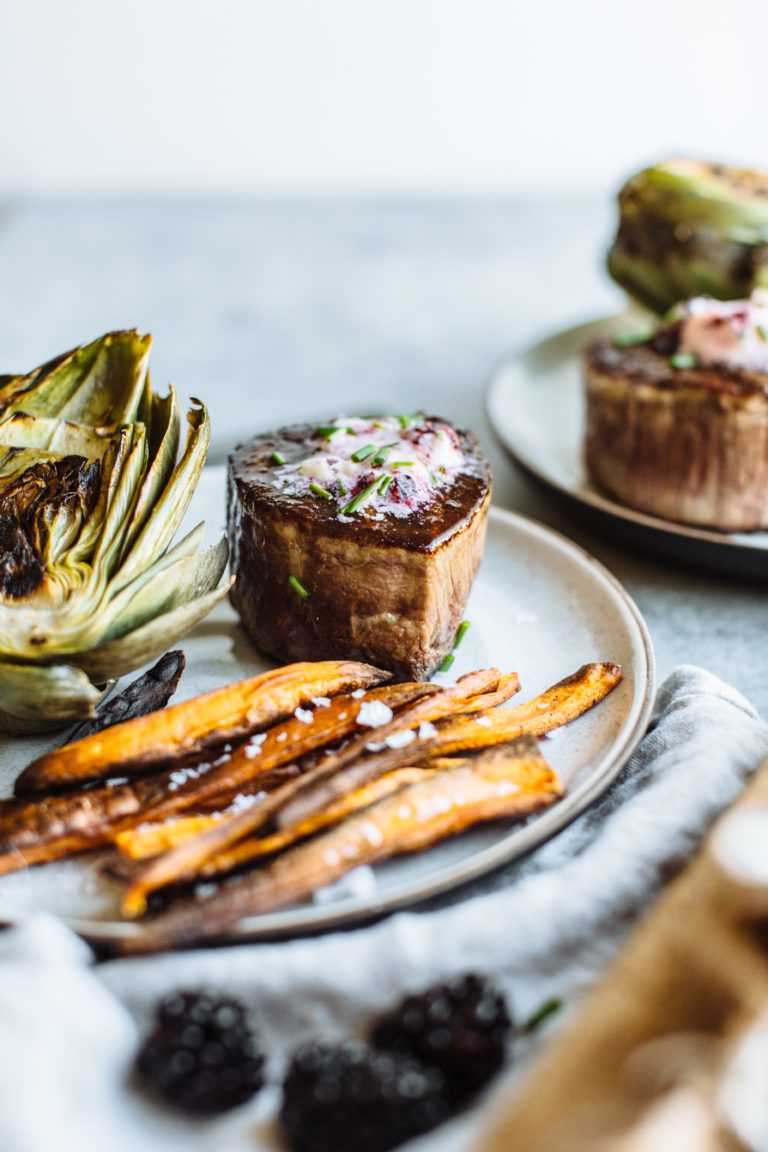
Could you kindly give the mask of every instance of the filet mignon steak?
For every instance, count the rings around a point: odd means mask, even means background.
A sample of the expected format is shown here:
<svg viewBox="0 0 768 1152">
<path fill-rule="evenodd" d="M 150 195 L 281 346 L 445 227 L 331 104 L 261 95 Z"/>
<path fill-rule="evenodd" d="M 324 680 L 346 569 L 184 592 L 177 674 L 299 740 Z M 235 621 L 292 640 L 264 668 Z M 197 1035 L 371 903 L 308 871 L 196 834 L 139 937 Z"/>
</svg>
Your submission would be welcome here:
<svg viewBox="0 0 768 1152">
<path fill-rule="evenodd" d="M 423 679 L 432 674 L 451 649 L 483 551 L 491 488 L 490 470 L 474 436 L 436 418 L 419 415 L 409 417 L 339 418 L 324 426 L 296 425 L 257 437 L 236 449 L 229 462 L 228 523 L 235 584 L 231 598 L 248 633 L 260 649 L 282 660 L 355 657 L 392 671 L 400 679 Z"/>
<path fill-rule="evenodd" d="M 586 421 L 585 461 L 590 477 L 600 488 L 629 507 L 674 521 L 726 531 L 748 531 L 768 528 L 768 373 L 700 364 L 676 368 L 674 330 L 665 331 L 647 342 L 620 349 L 607 340 L 596 342 L 585 351 Z"/>
</svg>

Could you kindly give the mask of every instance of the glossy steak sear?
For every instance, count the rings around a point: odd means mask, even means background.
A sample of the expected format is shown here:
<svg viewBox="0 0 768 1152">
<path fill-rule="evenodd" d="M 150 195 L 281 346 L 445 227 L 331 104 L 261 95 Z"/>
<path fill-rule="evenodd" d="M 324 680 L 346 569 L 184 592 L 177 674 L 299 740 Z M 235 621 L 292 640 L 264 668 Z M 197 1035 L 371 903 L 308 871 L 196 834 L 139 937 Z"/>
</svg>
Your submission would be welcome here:
<svg viewBox="0 0 768 1152">
<path fill-rule="evenodd" d="M 427 416 L 371 420 L 341 419 L 320 429 L 300 424 L 258 437 L 238 448 L 230 459 L 228 511 L 233 570 L 237 577 L 232 599 L 249 634 L 260 649 L 282 660 L 356 656 L 407 679 L 423 679 L 432 674 L 451 648 L 483 550 L 491 488 L 490 471 L 474 436 Z"/>
</svg>

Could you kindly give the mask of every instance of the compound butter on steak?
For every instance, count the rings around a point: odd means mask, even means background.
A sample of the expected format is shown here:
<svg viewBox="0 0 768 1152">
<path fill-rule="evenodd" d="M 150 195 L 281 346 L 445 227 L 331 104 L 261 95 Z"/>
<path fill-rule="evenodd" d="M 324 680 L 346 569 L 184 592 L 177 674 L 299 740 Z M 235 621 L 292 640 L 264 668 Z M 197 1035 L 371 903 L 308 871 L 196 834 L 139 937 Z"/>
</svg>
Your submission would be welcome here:
<svg viewBox="0 0 768 1152">
<path fill-rule="evenodd" d="M 231 598 L 249 635 L 261 650 L 281 660 L 358 658 L 389 670 L 399 679 L 424 679 L 433 673 L 451 649 L 483 551 L 491 492 L 491 474 L 474 435 L 432 416 L 340 417 L 323 426 L 294 425 L 257 437 L 238 447 L 228 460 L 228 527 L 235 584 Z"/>
</svg>

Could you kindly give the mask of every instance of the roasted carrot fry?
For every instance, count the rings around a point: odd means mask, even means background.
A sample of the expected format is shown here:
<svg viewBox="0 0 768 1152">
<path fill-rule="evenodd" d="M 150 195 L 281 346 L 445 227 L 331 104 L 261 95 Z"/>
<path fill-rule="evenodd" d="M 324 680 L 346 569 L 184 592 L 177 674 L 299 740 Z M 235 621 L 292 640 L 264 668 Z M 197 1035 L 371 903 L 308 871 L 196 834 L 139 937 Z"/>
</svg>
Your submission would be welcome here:
<svg viewBox="0 0 768 1152">
<path fill-rule="evenodd" d="M 338 742 L 356 729 L 358 713 L 363 700 L 368 703 L 379 702 L 394 710 L 440 691 L 436 686 L 425 683 L 406 683 L 381 687 L 367 691 L 361 699 L 345 692 L 303 711 L 301 719 L 294 716 L 282 723 L 276 725 L 233 751 L 229 757 L 203 774 L 194 777 L 166 796 L 144 814 L 145 821 L 160 821 L 223 793 L 232 793 L 257 776 L 288 762 L 295 761 L 324 746 Z"/>
<path fill-rule="evenodd" d="M 474 716 L 459 716 L 439 723 L 433 734 L 420 741 L 420 751 L 424 757 L 483 749 L 508 742 L 524 735 L 542 735 L 577 718 L 604 698 L 621 680 L 621 669 L 611 662 L 583 665 L 578 671 L 526 703 L 512 707 L 488 710 Z M 412 760 L 413 748 L 392 747 L 344 766 L 343 771 L 335 771 L 331 756 L 323 778 L 309 773 L 287 787 L 293 788 L 294 796 L 280 807 L 277 821 L 278 827 L 287 827 L 319 811 L 349 791 Z"/>
<path fill-rule="evenodd" d="M 399 854 L 417 851 L 482 821 L 526 814 L 555 800 L 564 791 L 554 772 L 546 765 L 534 740 L 526 739 L 485 752 L 469 764 L 429 776 L 349 818 L 330 831 L 290 850 L 258 873 L 233 877 L 208 898 L 190 897 L 149 923 L 139 938 L 118 944 L 118 949 L 148 951 L 192 945 L 223 935 L 242 917 L 270 911 L 304 899 L 358 865 L 374 863 Z"/>
<path fill-rule="evenodd" d="M 469 700 L 490 689 L 497 689 L 501 676 L 499 669 L 486 669 L 467 674 L 452 687 L 442 690 L 404 710 L 387 723 L 352 738 L 344 747 L 299 779 L 279 788 L 260 805 L 219 823 L 205 832 L 151 862 L 130 887 L 123 904 L 124 914 L 134 916 L 142 915 L 149 894 L 194 872 L 209 859 L 265 825 L 285 803 L 300 791 L 306 780 L 321 781 L 366 752 L 372 737 L 379 741 L 416 725 L 431 722 L 457 711 Z"/>
<path fill-rule="evenodd" d="M 367 688 L 389 678 L 389 674 L 364 664 L 348 661 L 326 661 L 290 665 L 235 683 L 150 715 L 119 724 L 50 753 L 31 763 L 17 780 L 15 790 L 17 795 L 82 783 L 111 776 L 142 773 L 218 745 L 242 739 L 282 718 L 315 697 L 330 695 L 353 688 Z"/>
</svg>

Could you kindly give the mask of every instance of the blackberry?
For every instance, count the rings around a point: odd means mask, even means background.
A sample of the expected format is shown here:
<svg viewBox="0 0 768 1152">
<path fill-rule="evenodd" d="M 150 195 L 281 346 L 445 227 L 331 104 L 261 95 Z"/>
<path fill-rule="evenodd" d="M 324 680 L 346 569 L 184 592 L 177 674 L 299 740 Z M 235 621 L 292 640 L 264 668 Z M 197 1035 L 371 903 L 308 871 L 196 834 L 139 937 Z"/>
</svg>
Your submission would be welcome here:
<svg viewBox="0 0 768 1152">
<path fill-rule="evenodd" d="M 141 1047 L 136 1060 L 137 1072 L 159 1096 L 186 1111 L 202 1114 L 215 1114 L 242 1104 L 256 1093 L 263 1084 L 264 1057 L 249 1025 L 245 1009 L 237 1000 L 199 991 L 178 991 L 167 996 L 159 1003 L 153 1028 Z"/>
<path fill-rule="evenodd" d="M 440 1070 L 425 1067 L 416 1061 L 386 1052 L 378 1052 L 359 1042 L 348 1041 L 337 1045 L 314 1042 L 295 1053 L 285 1078 L 280 1116 L 284 1130 L 295 1152 L 384 1152 L 439 1125 L 451 1112 L 443 1093 L 444 1081 Z"/>
<path fill-rule="evenodd" d="M 395 1009 L 381 1018 L 372 1029 L 371 1041 L 376 1047 L 412 1057 L 440 1069 L 445 1077 L 447 1095 L 454 1104 L 459 1104 L 476 1092 L 496 1074 L 504 1062 L 506 1041 L 511 1028 L 511 1021 L 505 999 L 489 981 L 473 973 L 428 988 L 423 994 L 409 996 Z"/>
</svg>

